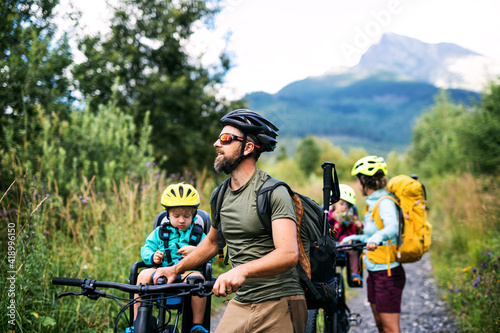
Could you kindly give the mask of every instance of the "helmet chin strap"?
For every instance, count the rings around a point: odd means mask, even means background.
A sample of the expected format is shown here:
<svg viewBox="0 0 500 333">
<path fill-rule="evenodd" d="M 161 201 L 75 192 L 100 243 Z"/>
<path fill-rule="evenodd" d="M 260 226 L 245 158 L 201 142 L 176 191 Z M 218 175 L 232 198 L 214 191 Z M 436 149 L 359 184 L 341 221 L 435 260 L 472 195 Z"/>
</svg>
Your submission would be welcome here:
<svg viewBox="0 0 500 333">
<path fill-rule="evenodd" d="M 226 174 L 231 174 L 241 161 L 250 156 L 252 154 L 245 155 L 244 153 L 247 140 L 247 134 L 245 133 L 244 132 L 243 137 L 242 147 L 241 149 L 240 156 L 229 166 L 228 170 L 225 171 Z"/>
</svg>

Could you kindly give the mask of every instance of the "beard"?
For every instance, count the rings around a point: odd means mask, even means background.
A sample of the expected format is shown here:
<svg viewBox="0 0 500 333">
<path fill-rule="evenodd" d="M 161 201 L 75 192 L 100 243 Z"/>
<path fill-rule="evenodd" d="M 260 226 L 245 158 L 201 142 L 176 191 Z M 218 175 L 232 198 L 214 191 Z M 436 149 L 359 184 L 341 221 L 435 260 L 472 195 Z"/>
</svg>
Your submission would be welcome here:
<svg viewBox="0 0 500 333">
<path fill-rule="evenodd" d="M 222 172 L 228 175 L 233 171 L 236 166 L 234 164 L 237 160 L 239 157 L 239 155 L 235 154 L 229 156 L 224 154 L 225 155 L 218 155 L 215 159 L 214 164 L 214 168 L 216 172 L 220 173 Z"/>
</svg>

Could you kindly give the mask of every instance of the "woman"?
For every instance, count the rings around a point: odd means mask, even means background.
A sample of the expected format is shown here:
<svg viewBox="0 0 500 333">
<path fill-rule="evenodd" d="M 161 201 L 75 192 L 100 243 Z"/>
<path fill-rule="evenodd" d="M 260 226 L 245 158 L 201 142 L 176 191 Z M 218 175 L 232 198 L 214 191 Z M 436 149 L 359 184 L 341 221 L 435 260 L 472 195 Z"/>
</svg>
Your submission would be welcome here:
<svg viewBox="0 0 500 333">
<path fill-rule="evenodd" d="M 375 263 L 373 254 L 378 253 L 385 248 L 379 245 L 396 244 L 398 229 L 398 212 L 395 203 L 389 198 L 381 197 L 392 195 L 386 190 L 387 180 L 387 167 L 383 157 L 367 156 L 356 162 L 352 170 L 352 175 L 357 176 L 359 189 L 366 198 L 367 208 L 364 215 L 364 235 L 352 235 L 343 239 L 341 243 L 347 243 L 353 240 L 359 240 L 367 243 L 366 247 L 371 253 L 363 258 L 368 272 L 368 276 L 366 281 L 368 298 L 379 332 L 400 332 L 400 318 L 402 294 L 406 279 L 404 270 L 401 264 L 397 262 L 383 263 Z M 372 211 L 378 202 L 378 212 L 383 222 L 383 228 L 379 230 L 373 218 Z"/>
</svg>

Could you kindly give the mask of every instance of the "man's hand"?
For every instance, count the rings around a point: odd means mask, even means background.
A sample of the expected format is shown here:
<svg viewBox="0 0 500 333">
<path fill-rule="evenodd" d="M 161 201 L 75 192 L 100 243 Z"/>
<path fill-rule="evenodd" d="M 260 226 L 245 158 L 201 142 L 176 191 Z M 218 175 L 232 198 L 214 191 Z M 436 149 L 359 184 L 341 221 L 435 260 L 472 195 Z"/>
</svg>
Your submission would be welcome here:
<svg viewBox="0 0 500 333">
<path fill-rule="evenodd" d="M 178 274 L 177 273 L 173 266 L 171 267 L 161 267 L 156 270 L 153 281 L 156 286 L 157 280 L 158 278 L 164 276 L 167 280 L 167 284 L 173 283 L 176 279 Z"/>
<path fill-rule="evenodd" d="M 244 265 L 239 266 L 234 268 L 220 275 L 217 279 L 214 285 L 213 290 L 215 296 L 226 296 L 238 290 L 240 286 L 244 283 L 246 279 L 246 275 Z"/>
</svg>

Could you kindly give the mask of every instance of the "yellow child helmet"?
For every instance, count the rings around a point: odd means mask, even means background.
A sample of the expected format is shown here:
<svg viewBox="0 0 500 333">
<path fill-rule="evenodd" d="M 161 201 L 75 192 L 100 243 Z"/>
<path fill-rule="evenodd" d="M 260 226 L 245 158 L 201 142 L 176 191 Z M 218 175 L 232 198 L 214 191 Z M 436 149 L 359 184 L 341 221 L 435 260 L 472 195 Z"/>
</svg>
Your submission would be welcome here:
<svg viewBox="0 0 500 333">
<path fill-rule="evenodd" d="M 360 174 L 368 176 L 373 176 L 378 170 L 382 170 L 385 176 L 387 173 L 387 166 L 383 158 L 377 156 L 371 155 L 373 156 L 367 156 L 357 161 L 354 165 L 352 169 L 351 175 L 356 176 Z"/>
<path fill-rule="evenodd" d="M 174 207 L 192 207 L 197 208 L 200 204 L 200 199 L 197 191 L 192 185 L 188 184 L 179 183 L 168 186 L 163 193 L 161 198 L 161 202 L 162 206 L 166 209 Z"/>
<path fill-rule="evenodd" d="M 354 190 L 349 185 L 343 184 L 339 184 L 340 192 L 340 199 L 341 199 L 351 204 L 351 205 L 355 205 L 356 203 L 356 196 Z"/>
</svg>

